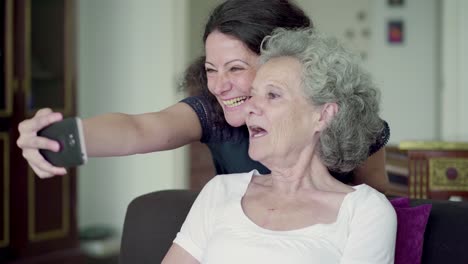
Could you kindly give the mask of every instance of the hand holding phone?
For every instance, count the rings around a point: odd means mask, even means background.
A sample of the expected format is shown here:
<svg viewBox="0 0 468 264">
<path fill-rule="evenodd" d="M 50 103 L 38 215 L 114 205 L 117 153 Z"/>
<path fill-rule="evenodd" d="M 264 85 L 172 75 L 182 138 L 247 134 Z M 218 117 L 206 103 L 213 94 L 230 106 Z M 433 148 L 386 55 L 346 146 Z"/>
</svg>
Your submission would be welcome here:
<svg viewBox="0 0 468 264">
<path fill-rule="evenodd" d="M 45 137 L 56 141 L 60 144 L 60 149 L 58 152 L 42 149 L 39 151 L 45 159 L 53 165 L 59 167 L 74 167 L 80 165 L 85 164 L 87 160 L 87 155 L 84 140 L 81 119 L 74 117 L 70 117 L 46 127 L 38 132 L 38 136 Z"/>
</svg>

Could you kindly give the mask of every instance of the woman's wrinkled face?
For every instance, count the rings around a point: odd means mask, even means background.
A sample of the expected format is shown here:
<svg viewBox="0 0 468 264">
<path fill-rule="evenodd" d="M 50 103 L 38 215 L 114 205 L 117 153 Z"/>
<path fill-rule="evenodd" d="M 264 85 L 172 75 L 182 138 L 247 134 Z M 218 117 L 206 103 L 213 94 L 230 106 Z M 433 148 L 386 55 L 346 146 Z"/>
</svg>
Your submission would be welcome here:
<svg viewBox="0 0 468 264">
<path fill-rule="evenodd" d="M 298 60 L 292 57 L 279 57 L 270 60 L 262 66 L 260 68 L 254 81 L 250 99 L 246 107 L 246 123 L 249 129 L 250 135 L 250 139 L 249 154 L 252 159 L 270 164 L 272 161 L 276 161 L 290 157 L 295 157 L 306 147 L 311 145 L 314 135 L 317 130 L 316 125 L 320 115 L 316 108 L 307 100 L 302 89 L 301 78 L 302 66 Z"/>
<path fill-rule="evenodd" d="M 217 99 L 223 110 L 226 121 L 232 126 L 237 127 L 245 124 L 245 104 L 246 100 L 250 95 L 251 86 L 256 74 L 258 63 L 258 55 L 250 50 L 243 42 L 229 35 L 214 31 L 207 38 L 205 44 L 205 51 L 206 57 L 205 66 L 208 83 L 208 89 Z"/>
</svg>

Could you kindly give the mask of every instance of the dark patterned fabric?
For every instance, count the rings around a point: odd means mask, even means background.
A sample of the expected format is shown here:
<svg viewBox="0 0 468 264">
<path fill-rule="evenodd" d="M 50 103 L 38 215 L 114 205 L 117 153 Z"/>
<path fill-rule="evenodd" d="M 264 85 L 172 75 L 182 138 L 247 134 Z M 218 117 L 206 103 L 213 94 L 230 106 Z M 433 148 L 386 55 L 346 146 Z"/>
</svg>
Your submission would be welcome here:
<svg viewBox="0 0 468 264">
<path fill-rule="evenodd" d="M 237 127 L 231 127 L 227 122 L 219 123 L 213 122 L 215 112 L 208 99 L 204 95 L 187 97 L 181 101 L 191 106 L 199 117 L 202 128 L 202 135 L 201 142 L 208 146 L 212 155 L 217 174 L 224 174 L 246 172 L 256 169 L 262 174 L 271 173 L 267 168 L 258 162 L 254 161 L 248 156 L 249 136 L 246 126 Z M 384 121 L 385 128 L 375 144 L 370 147 L 369 153 L 372 155 L 386 145 L 390 136 L 390 130 L 388 124 Z M 345 173 L 339 173 L 331 172 L 337 179 L 345 183 L 352 183 L 353 176 L 353 172 Z"/>
</svg>

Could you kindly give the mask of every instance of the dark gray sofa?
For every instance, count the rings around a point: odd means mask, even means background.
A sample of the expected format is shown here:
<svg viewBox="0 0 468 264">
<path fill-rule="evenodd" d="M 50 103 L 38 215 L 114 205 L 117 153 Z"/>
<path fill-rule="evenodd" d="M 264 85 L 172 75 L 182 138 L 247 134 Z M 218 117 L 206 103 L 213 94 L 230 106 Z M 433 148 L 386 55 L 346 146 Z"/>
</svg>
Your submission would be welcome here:
<svg viewBox="0 0 468 264">
<path fill-rule="evenodd" d="M 198 193 L 186 190 L 168 190 L 159 191 L 140 196 L 133 200 L 128 207 L 123 230 L 120 257 L 120 264 L 127 264 L 160 263 L 170 246 L 176 234 L 179 230 L 192 204 Z M 426 228 L 422 260 L 422 264 L 468 264 L 468 203 L 436 200 L 411 200 L 412 206 L 431 203 L 432 208 Z"/>
</svg>

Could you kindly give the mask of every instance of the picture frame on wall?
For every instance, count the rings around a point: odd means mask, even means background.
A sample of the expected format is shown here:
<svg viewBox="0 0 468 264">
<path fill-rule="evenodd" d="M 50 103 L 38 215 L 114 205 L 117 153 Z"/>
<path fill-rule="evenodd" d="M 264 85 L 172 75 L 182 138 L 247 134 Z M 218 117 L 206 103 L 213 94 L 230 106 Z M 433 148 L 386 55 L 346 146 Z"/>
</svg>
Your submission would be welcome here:
<svg viewBox="0 0 468 264">
<path fill-rule="evenodd" d="M 404 42 L 405 34 L 404 28 L 404 24 L 403 20 L 389 20 L 387 24 L 387 39 L 388 43 L 393 44 L 401 44 Z"/>
</svg>

